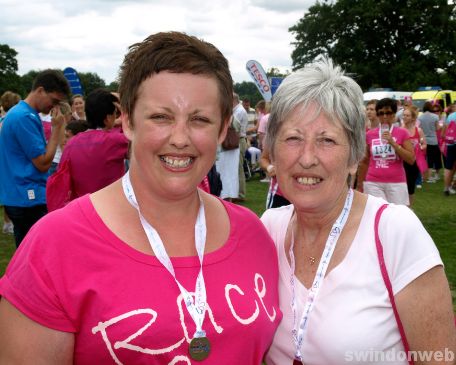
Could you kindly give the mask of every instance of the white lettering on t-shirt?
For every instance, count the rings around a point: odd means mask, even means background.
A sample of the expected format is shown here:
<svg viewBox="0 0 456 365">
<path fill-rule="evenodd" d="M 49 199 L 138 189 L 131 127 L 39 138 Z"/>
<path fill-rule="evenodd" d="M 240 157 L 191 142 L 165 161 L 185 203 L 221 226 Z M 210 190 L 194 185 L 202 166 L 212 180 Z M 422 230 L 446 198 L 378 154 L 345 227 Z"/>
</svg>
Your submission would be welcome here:
<svg viewBox="0 0 456 365">
<path fill-rule="evenodd" d="M 255 276 L 255 291 L 260 299 L 262 305 L 271 322 L 275 320 L 276 316 L 276 312 L 275 308 L 272 308 L 274 314 L 270 315 L 264 303 L 263 298 L 265 297 L 266 293 L 266 286 L 263 277 L 257 273 Z M 258 289 L 259 285 L 258 285 L 260 281 L 261 283 L 261 290 Z"/>
<path fill-rule="evenodd" d="M 176 342 L 164 348 L 155 349 L 145 348 L 132 344 L 133 341 L 139 337 L 154 324 L 159 314 L 152 309 L 148 308 L 133 310 L 113 318 L 104 322 L 99 322 L 92 330 L 93 335 L 100 333 L 110 355 L 117 365 L 124 365 L 116 355 L 114 350 L 121 349 L 125 349 L 154 356 L 171 352 L 179 347 L 185 342 L 190 343 L 191 339 L 184 319 L 187 312 L 184 308 L 184 297 L 180 292 L 176 299 L 177 308 L 183 333 L 183 337 Z M 113 345 L 107 333 L 107 329 L 112 325 L 117 324 L 122 321 L 127 321 L 136 315 L 150 315 L 150 320 L 138 330 L 123 340 L 115 341 Z M 256 309 L 251 316 L 247 318 L 242 318 L 237 314 L 230 297 L 232 290 L 244 296 L 244 291 L 237 285 L 225 284 L 225 298 L 233 316 L 238 322 L 244 325 L 248 325 L 254 322 L 258 317 L 260 312 L 258 302 L 254 299 Z M 260 300 L 263 308 L 272 323 L 276 317 L 276 310 L 272 307 L 272 314 L 269 313 L 263 301 L 267 293 L 266 286 L 264 279 L 260 274 L 256 273 L 254 279 L 254 286 L 253 290 Z M 214 315 L 209 303 L 206 303 L 207 307 L 207 317 L 217 333 L 219 334 L 223 332 L 223 327 L 216 322 Z M 181 354 L 175 356 L 168 365 L 173 365 L 179 362 L 191 363 L 187 356 Z M 204 327 L 209 326 L 206 322 Z M 192 297 L 195 294 L 191 293 Z"/>
<path fill-rule="evenodd" d="M 225 288 L 225 296 L 232 314 L 238 321 L 239 322 L 244 325 L 247 325 L 255 321 L 258 316 L 259 312 L 259 309 L 257 301 L 255 299 L 255 304 L 256 308 L 254 313 L 249 317 L 245 319 L 241 318 L 236 312 L 232 304 L 230 297 L 230 292 L 233 288 L 235 290 L 242 295 L 244 295 L 244 293 L 237 285 L 227 284 Z"/>
</svg>

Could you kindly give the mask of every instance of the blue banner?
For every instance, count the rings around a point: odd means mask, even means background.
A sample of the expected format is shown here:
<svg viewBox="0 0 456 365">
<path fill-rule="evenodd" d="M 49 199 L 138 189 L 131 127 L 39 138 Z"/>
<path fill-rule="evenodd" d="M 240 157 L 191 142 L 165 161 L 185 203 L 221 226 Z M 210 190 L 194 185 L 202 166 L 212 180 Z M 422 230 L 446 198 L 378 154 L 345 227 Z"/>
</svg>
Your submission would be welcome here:
<svg viewBox="0 0 456 365">
<path fill-rule="evenodd" d="M 272 95 L 274 95 L 284 78 L 282 77 L 270 77 L 271 91 Z"/>
<path fill-rule="evenodd" d="M 68 67 L 63 70 L 64 75 L 68 81 L 70 86 L 71 91 L 73 95 L 78 94 L 84 95 L 83 94 L 83 88 L 76 70 L 74 68 Z"/>
</svg>

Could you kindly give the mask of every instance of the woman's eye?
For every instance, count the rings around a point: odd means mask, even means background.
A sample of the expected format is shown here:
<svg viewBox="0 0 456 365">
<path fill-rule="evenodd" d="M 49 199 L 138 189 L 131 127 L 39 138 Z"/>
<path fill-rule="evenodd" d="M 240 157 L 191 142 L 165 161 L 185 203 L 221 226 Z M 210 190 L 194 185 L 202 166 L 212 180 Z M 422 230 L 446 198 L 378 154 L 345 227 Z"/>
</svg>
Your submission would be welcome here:
<svg viewBox="0 0 456 365">
<path fill-rule="evenodd" d="M 151 116 L 150 119 L 158 121 L 165 120 L 169 119 L 168 118 L 167 115 L 163 114 L 155 114 Z"/>
<path fill-rule="evenodd" d="M 336 143 L 333 139 L 325 137 L 318 140 L 318 142 L 322 145 L 328 146 L 333 145 L 337 144 Z"/>
<path fill-rule="evenodd" d="M 199 116 L 193 116 L 191 120 L 197 122 L 205 123 L 209 123 L 210 121 L 207 117 Z"/>
<path fill-rule="evenodd" d="M 301 138 L 297 136 L 289 136 L 285 138 L 285 141 L 288 142 L 297 142 L 301 141 Z"/>
</svg>

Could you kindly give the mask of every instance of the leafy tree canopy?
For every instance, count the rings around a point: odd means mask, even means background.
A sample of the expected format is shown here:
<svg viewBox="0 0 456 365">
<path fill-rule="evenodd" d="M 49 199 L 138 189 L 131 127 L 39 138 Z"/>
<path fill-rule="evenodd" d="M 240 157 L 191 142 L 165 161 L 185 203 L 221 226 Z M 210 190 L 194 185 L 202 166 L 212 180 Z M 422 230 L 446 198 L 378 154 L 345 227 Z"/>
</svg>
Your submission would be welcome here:
<svg viewBox="0 0 456 365">
<path fill-rule="evenodd" d="M 324 0 L 317 1 L 301 19 L 289 31 L 295 35 L 294 50 L 292 54 L 293 68 L 297 69 L 323 55 L 330 57 L 345 70 L 353 75 L 362 88 L 366 90 L 371 87 L 390 87 L 396 90 L 416 90 L 419 85 L 438 85 L 443 88 L 454 89 L 456 74 L 456 4 L 447 0 Z"/>
</svg>

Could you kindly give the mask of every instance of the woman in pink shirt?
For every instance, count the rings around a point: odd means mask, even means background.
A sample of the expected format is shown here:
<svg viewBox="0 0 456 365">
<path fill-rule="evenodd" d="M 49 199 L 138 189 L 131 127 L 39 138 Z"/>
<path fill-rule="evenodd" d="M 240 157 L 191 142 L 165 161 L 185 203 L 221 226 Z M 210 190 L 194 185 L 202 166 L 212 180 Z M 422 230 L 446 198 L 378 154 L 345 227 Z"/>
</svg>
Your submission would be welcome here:
<svg viewBox="0 0 456 365">
<path fill-rule="evenodd" d="M 396 119 L 397 103 L 395 99 L 385 98 L 378 101 L 376 105 L 376 111 L 380 123 L 378 127 L 369 130 L 366 135 L 366 139 L 367 145 L 365 158 L 361 166 L 368 166 L 367 171 L 363 186 L 363 191 L 368 194 L 382 198 L 391 203 L 409 205 L 409 198 L 403 161 L 410 164 L 415 163 L 415 157 L 413 147 L 408 132 L 404 129 L 393 125 Z M 359 176 L 364 176 L 364 171 L 360 172 Z"/>
<path fill-rule="evenodd" d="M 120 178 L 125 172 L 125 161 L 128 157 L 128 140 L 119 126 L 115 126 L 116 116 L 118 112 L 116 105 L 118 101 L 117 97 L 107 90 L 97 89 L 90 93 L 86 99 L 85 108 L 89 129 L 77 135 L 69 140 L 64 149 L 60 162 L 61 166 L 68 160 L 70 164 L 70 172 L 72 183 L 72 199 L 98 191 Z"/>
<path fill-rule="evenodd" d="M 232 111 L 233 83 L 226 58 L 213 45 L 182 33 L 168 32 L 151 35 L 142 42 L 132 45 L 121 67 L 119 88 L 123 130 L 131 143 L 130 169 L 122 178 L 97 192 L 80 198 L 44 217 L 24 240 L 0 282 L 0 324 L 0 364 L 108 364 L 119 365 L 205 364 L 209 365 L 230 364 L 260 365 L 281 319 L 278 303 L 278 267 L 274 244 L 256 215 L 243 207 L 226 202 L 197 188 L 214 163 L 218 144 L 224 140 Z"/>
</svg>

